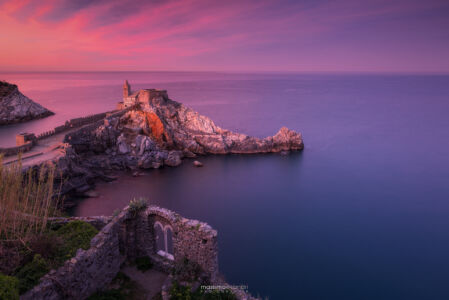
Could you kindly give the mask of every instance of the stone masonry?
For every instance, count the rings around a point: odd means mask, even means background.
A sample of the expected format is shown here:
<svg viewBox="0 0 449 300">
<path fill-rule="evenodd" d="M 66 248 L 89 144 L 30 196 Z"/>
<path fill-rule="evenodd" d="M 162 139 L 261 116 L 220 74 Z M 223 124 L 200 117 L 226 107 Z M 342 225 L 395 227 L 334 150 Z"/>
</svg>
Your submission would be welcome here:
<svg viewBox="0 0 449 300">
<path fill-rule="evenodd" d="M 177 260 L 187 258 L 192 261 L 198 263 L 208 277 L 213 281 L 217 278 L 218 268 L 217 232 L 208 225 L 199 221 L 186 219 L 172 211 L 154 206 L 150 206 L 136 215 L 132 215 L 128 206 L 109 222 L 110 218 L 104 217 L 79 218 L 92 224 L 98 228 L 108 222 L 92 240 L 90 249 L 86 250 L 79 249 L 75 257 L 65 262 L 63 266 L 56 270 L 51 271 L 41 279 L 40 284 L 20 297 L 25 300 L 36 300 L 85 299 L 95 292 L 107 286 L 119 271 L 122 263 L 127 259 L 131 260 L 137 257 L 147 255 L 152 259 L 156 268 L 169 272 Z M 173 229 L 173 260 L 159 255 L 156 252 L 154 229 L 155 222 L 162 222 Z M 73 218 L 63 219 L 59 218 L 51 221 L 58 223 L 64 223 L 78 218 Z"/>
</svg>

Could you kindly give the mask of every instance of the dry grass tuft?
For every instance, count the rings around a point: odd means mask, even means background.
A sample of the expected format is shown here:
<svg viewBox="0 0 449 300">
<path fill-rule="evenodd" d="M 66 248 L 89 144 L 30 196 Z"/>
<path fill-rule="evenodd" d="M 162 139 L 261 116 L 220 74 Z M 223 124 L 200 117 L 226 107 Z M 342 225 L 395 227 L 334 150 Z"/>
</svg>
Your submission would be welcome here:
<svg viewBox="0 0 449 300">
<path fill-rule="evenodd" d="M 10 165 L 4 166 L 0 156 L 0 241 L 20 241 L 25 244 L 31 238 L 37 234 L 41 234 L 46 228 L 48 218 L 54 215 L 59 201 L 59 197 L 54 185 L 55 171 L 55 166 L 51 164 L 42 165 L 37 172 L 32 168 L 25 172 L 23 171 L 21 162 L 14 163 Z"/>
</svg>

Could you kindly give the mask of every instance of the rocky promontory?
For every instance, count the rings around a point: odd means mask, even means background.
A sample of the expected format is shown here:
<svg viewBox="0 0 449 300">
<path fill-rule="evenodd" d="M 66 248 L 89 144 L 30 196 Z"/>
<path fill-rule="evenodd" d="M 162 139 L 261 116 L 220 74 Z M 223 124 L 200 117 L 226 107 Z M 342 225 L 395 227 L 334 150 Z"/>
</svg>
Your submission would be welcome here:
<svg viewBox="0 0 449 300">
<path fill-rule="evenodd" d="M 37 103 L 36 103 L 21 93 L 16 85 L 8 83 L 4 81 L 0 81 L 0 125 L 3 125 L 17 123 L 45 117 L 53 115 L 53 113 Z"/>
<path fill-rule="evenodd" d="M 273 136 L 261 139 L 223 129 L 218 126 L 210 119 L 181 104 L 166 97 L 161 96 L 152 98 L 148 101 L 137 105 L 120 116 L 111 116 L 106 118 L 103 124 L 95 128 L 85 128 L 67 134 L 64 141 L 68 146 L 65 156 L 58 163 L 62 176 L 70 178 L 63 189 L 63 193 L 70 193 L 81 194 L 85 193 L 97 178 L 109 181 L 114 170 L 129 170 L 136 172 L 140 169 L 151 169 L 166 166 L 172 167 L 181 164 L 183 158 L 212 154 L 242 154 L 286 152 L 300 150 L 304 147 L 301 134 L 283 127 Z"/>
</svg>

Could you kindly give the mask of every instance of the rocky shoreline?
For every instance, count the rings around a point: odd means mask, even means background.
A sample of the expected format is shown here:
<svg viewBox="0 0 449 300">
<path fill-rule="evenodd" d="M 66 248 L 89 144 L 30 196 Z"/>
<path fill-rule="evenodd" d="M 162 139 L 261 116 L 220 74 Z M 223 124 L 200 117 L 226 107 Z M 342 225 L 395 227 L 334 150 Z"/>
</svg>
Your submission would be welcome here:
<svg viewBox="0 0 449 300">
<path fill-rule="evenodd" d="M 45 108 L 39 104 L 33 101 L 21 93 L 16 85 L 1 81 L 0 82 L 0 125 L 5 125 L 23 122 L 41 118 L 44 118 L 54 114 L 54 113 Z"/>
</svg>

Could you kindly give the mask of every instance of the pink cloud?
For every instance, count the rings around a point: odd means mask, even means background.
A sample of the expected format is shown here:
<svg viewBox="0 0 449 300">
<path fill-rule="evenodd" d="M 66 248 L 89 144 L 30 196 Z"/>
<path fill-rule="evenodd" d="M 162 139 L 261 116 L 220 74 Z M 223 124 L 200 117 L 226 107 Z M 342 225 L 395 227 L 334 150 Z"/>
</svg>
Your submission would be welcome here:
<svg viewBox="0 0 449 300">
<path fill-rule="evenodd" d="M 353 0 L 344 2 L 336 1 L 315 3 L 308 5 L 294 1 L 211 1 L 197 0 L 152 2 L 144 1 L 66 1 L 46 0 L 39 2 L 19 0 L 0 2 L 0 36 L 9 46 L 0 48 L 0 69 L 123 70 L 131 67 L 143 70 L 154 69 L 244 69 L 248 70 L 271 69 L 274 65 L 282 70 L 303 70 L 302 66 L 322 71 L 326 68 L 343 69 L 350 64 L 362 67 L 359 62 L 371 59 L 376 55 L 375 35 L 385 35 L 385 40 L 396 46 L 386 45 L 381 49 L 389 49 L 384 59 L 377 57 L 379 61 L 391 62 L 408 45 L 392 33 L 387 32 L 380 24 L 397 24 L 396 17 L 405 18 L 403 22 L 413 23 L 415 15 L 421 11 L 432 11 L 436 14 L 443 1 L 426 2 L 418 1 L 371 1 L 367 3 Z M 445 24 L 444 19 L 429 20 L 428 31 L 437 22 Z M 449 48 L 449 44 L 436 41 L 426 41 L 439 43 L 439 47 Z M 373 39 L 367 41 L 366 32 L 372 33 Z M 418 53 L 406 56 L 415 61 Z M 364 68 L 368 69 L 380 66 L 365 64 Z M 397 65 L 398 70 L 405 66 Z"/>
</svg>

